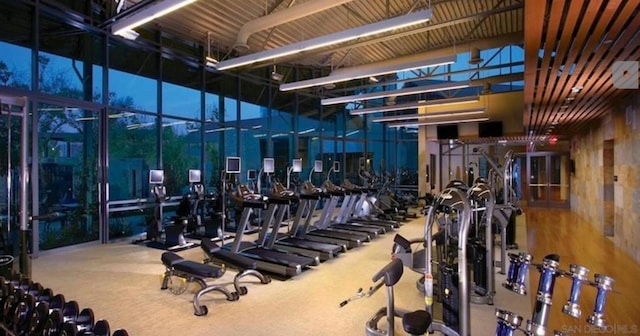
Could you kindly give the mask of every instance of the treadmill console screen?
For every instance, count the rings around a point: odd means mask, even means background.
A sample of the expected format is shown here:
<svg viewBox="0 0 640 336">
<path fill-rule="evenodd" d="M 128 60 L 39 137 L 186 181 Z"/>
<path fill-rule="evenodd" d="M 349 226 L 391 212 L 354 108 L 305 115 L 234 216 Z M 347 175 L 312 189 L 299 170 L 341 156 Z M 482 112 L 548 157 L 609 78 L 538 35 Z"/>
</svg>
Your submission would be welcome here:
<svg viewBox="0 0 640 336">
<path fill-rule="evenodd" d="M 227 157 L 226 160 L 226 165 L 225 169 L 226 173 L 233 174 L 239 174 L 241 170 L 241 158 L 239 157 Z"/>
<path fill-rule="evenodd" d="M 196 169 L 191 169 L 189 170 L 188 181 L 190 183 L 200 183 L 201 181 L 201 171 Z"/>
<path fill-rule="evenodd" d="M 264 158 L 263 161 L 263 172 L 266 173 L 274 173 L 275 169 L 275 165 L 274 158 Z"/>
<path fill-rule="evenodd" d="M 255 169 L 251 169 L 247 171 L 247 180 L 252 181 L 250 180 L 255 180 L 257 177 L 257 171 Z"/>
<path fill-rule="evenodd" d="M 163 184 L 164 180 L 164 171 L 162 170 L 150 170 L 149 173 L 149 184 Z"/>
<path fill-rule="evenodd" d="M 292 172 L 297 173 L 303 172 L 302 171 L 302 159 L 294 159 L 292 163 Z"/>
</svg>

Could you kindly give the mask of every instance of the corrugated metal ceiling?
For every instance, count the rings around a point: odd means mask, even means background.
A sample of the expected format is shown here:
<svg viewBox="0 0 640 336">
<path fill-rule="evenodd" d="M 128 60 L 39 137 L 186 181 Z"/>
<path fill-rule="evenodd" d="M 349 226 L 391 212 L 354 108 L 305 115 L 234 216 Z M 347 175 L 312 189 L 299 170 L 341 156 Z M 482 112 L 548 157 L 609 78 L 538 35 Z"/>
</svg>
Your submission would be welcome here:
<svg viewBox="0 0 640 336">
<path fill-rule="evenodd" d="M 221 59 L 278 47 L 380 21 L 392 17 L 427 8 L 429 1 L 401 0 L 375 1 L 369 0 L 357 0 L 287 23 L 253 34 L 248 40 L 249 50 L 239 54 L 233 49 L 239 29 L 246 23 L 269 13 L 283 10 L 290 6 L 296 6 L 312 0 L 201 0 L 147 24 L 154 25 L 162 31 L 183 40 L 205 44 L 207 33 L 211 33 L 215 54 Z M 447 46 L 471 40 L 483 39 L 523 31 L 523 5 L 521 1 L 511 0 L 435 0 L 430 2 L 434 17 L 429 24 L 405 29 L 401 32 L 390 33 L 396 38 L 384 38 L 378 35 L 359 42 L 356 47 L 344 46 L 336 51 L 330 48 L 278 61 L 290 63 L 324 66 L 351 66 L 385 60 L 430 50 L 430 48 Z M 451 22 L 447 27 L 425 31 L 427 26 Z M 130 1 L 131 6 L 138 1 Z"/>
</svg>

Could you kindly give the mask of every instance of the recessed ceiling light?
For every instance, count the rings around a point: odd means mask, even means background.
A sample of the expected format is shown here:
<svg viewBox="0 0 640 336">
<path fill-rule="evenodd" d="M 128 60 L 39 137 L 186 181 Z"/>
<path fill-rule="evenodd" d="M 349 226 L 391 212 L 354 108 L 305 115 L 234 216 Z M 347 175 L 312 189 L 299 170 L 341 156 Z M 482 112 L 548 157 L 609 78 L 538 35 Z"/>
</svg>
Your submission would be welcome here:
<svg viewBox="0 0 640 336">
<path fill-rule="evenodd" d="M 568 97 L 564 100 L 570 101 L 575 100 L 575 97 Z"/>
<path fill-rule="evenodd" d="M 581 86 L 574 86 L 571 90 L 573 93 L 577 93 L 581 91 L 584 88 Z"/>
<path fill-rule="evenodd" d="M 562 105 L 558 108 L 563 109 L 565 109 L 569 107 L 568 105 Z"/>
<path fill-rule="evenodd" d="M 552 125 L 557 125 L 558 123 L 558 121 L 554 121 L 553 120 Z"/>
</svg>

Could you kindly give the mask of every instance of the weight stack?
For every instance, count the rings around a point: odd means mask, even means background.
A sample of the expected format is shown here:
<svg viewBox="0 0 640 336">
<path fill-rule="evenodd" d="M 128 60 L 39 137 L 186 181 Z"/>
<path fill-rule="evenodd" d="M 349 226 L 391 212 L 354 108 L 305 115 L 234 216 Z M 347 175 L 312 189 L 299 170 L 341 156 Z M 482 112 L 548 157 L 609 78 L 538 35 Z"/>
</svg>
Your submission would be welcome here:
<svg viewBox="0 0 640 336">
<path fill-rule="evenodd" d="M 459 332 L 459 295 L 458 282 L 457 265 L 452 266 L 445 265 L 441 265 L 439 269 L 439 285 L 441 286 L 443 309 L 443 320 L 444 324 L 457 332 Z"/>
<path fill-rule="evenodd" d="M 516 215 L 517 217 L 516 211 L 512 211 L 509 220 L 508 224 L 506 228 L 506 237 L 507 247 L 510 249 L 517 249 L 516 236 Z"/>
<path fill-rule="evenodd" d="M 473 280 L 475 285 L 474 292 L 479 295 L 483 296 L 487 294 L 487 280 L 486 257 L 486 249 L 483 243 L 479 240 L 475 240 L 471 243 L 471 247 L 473 252 Z"/>
</svg>

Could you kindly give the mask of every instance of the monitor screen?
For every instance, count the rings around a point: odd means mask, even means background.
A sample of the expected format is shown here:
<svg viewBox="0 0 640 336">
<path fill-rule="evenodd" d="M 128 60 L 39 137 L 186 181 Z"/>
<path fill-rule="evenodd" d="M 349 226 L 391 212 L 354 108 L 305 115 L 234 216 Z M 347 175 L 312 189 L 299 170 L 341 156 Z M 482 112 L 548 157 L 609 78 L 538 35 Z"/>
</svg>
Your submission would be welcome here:
<svg viewBox="0 0 640 336">
<path fill-rule="evenodd" d="M 340 172 L 340 162 L 338 161 L 334 161 L 333 164 L 333 171 L 336 172 Z"/>
<path fill-rule="evenodd" d="M 257 177 L 257 171 L 254 169 L 250 169 L 248 170 L 247 171 L 247 180 L 255 180 Z"/>
<path fill-rule="evenodd" d="M 189 171 L 188 178 L 188 182 L 191 183 L 200 183 L 201 181 L 201 171 L 197 169 L 190 169 Z"/>
<path fill-rule="evenodd" d="M 150 170 L 149 173 L 149 183 L 152 184 L 163 184 L 164 180 L 164 171 L 162 170 Z"/>
<path fill-rule="evenodd" d="M 302 171 L 302 159 L 294 159 L 292 163 L 292 172 L 297 173 L 303 172 Z"/>
<path fill-rule="evenodd" d="M 323 171 L 323 161 L 319 160 L 315 160 L 314 163 L 314 172 L 318 173 L 322 173 Z"/>
<path fill-rule="evenodd" d="M 263 161 L 263 172 L 266 173 L 274 173 L 275 169 L 275 165 L 274 158 L 264 158 Z"/>
<path fill-rule="evenodd" d="M 225 169 L 226 173 L 233 174 L 239 174 L 241 170 L 241 158 L 239 157 L 227 157 L 226 160 L 226 165 Z"/>
</svg>

